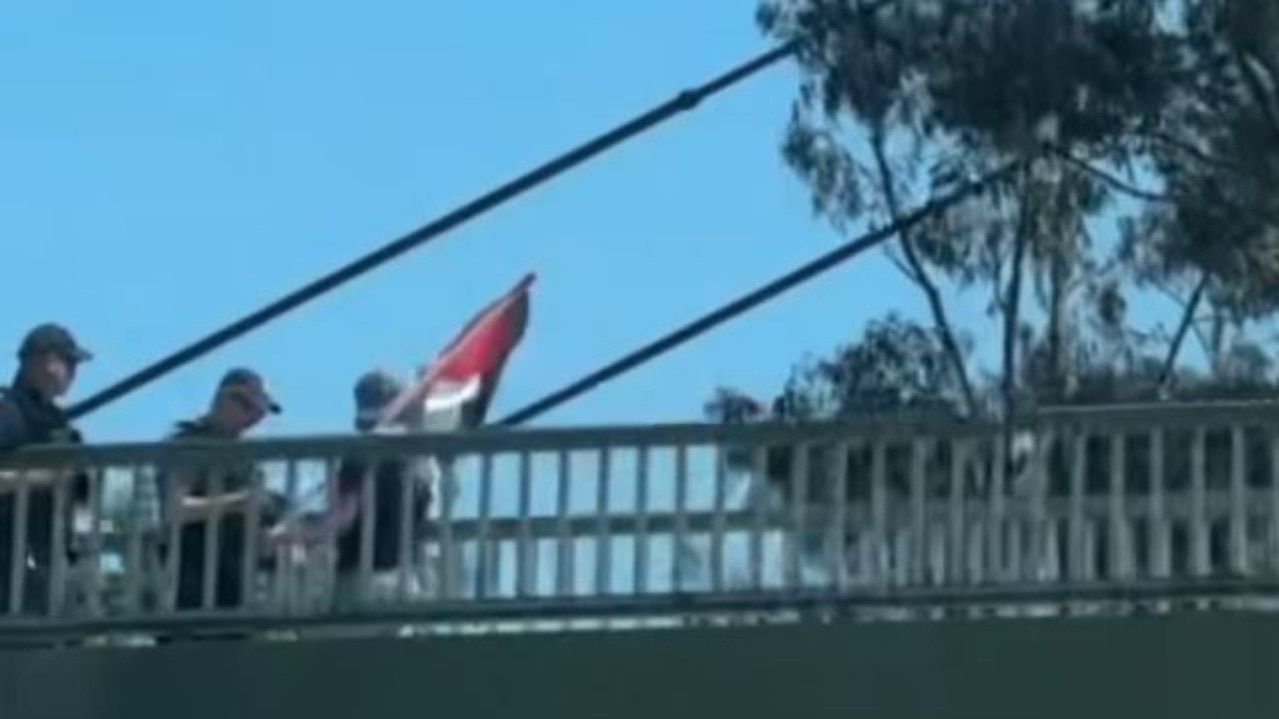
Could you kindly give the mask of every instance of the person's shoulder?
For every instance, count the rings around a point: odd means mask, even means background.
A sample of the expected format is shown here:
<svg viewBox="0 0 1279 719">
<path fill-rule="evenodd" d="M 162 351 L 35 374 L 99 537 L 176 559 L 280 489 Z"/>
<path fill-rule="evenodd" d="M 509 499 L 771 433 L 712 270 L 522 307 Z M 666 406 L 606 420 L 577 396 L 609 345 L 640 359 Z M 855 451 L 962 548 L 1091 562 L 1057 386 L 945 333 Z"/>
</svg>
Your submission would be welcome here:
<svg viewBox="0 0 1279 719">
<path fill-rule="evenodd" d="M 23 423 L 24 419 L 24 415 L 21 407 L 18 401 L 7 387 L 0 387 L 0 422 L 11 424 Z"/>
<path fill-rule="evenodd" d="M 30 429 L 21 407 L 5 389 L 0 395 L 0 451 L 7 451 L 18 448 L 28 442 Z"/>
<path fill-rule="evenodd" d="M 181 420 L 174 423 L 173 427 L 168 436 L 169 440 L 194 439 L 209 436 L 210 432 L 206 424 L 199 420 Z"/>
</svg>

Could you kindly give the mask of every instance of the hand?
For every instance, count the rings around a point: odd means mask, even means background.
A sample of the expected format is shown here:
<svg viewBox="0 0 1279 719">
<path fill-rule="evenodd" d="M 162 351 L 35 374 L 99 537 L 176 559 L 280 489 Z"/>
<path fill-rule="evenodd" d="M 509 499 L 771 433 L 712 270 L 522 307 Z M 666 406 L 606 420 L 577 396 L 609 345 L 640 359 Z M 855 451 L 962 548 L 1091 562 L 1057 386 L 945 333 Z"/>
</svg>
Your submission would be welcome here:
<svg viewBox="0 0 1279 719">
<path fill-rule="evenodd" d="M 261 520 L 264 525 L 270 526 L 278 523 L 286 516 L 289 503 L 288 498 L 279 493 L 267 491 L 262 497 L 261 515 Z"/>
</svg>

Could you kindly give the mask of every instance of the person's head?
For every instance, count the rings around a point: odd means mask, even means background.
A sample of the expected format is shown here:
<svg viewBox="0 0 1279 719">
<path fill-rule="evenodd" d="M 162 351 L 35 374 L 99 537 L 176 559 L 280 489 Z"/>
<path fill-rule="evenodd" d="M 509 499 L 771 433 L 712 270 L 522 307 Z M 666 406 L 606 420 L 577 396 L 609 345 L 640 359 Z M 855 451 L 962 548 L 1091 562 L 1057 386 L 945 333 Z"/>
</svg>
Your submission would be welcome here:
<svg viewBox="0 0 1279 719">
<path fill-rule="evenodd" d="M 404 388 L 400 380 L 390 373 L 382 370 L 373 370 L 361 376 L 354 387 L 354 396 L 356 409 L 355 426 L 358 431 L 369 432 L 375 428 L 383 412 L 400 393 Z"/>
<path fill-rule="evenodd" d="M 208 420 L 222 432 L 230 436 L 238 436 L 256 425 L 268 414 L 278 414 L 282 409 L 268 392 L 260 375 L 251 369 L 237 367 L 227 372 L 220 381 L 208 414 Z"/>
<path fill-rule="evenodd" d="M 59 324 L 47 323 L 33 328 L 25 337 L 18 352 L 20 381 L 49 400 L 60 398 L 67 393 L 74 381 L 78 367 L 82 363 L 91 360 L 93 355 L 79 344 L 69 330 Z"/>
</svg>

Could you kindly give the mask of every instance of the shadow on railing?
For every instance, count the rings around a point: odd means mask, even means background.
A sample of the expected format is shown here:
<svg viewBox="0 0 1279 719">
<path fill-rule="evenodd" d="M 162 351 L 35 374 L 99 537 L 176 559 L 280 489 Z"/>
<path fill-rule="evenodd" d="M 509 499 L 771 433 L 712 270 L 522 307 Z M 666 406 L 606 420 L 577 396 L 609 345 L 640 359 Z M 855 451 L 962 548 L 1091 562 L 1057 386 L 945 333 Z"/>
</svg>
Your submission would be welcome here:
<svg viewBox="0 0 1279 719">
<path fill-rule="evenodd" d="M 1111 599 L 1243 592 L 1265 595 L 1279 574 L 1279 444 L 1273 404 L 1223 404 L 1062 410 L 1040 414 L 1006 443 L 1000 428 L 981 424 L 906 422 L 744 427 L 701 425 L 545 430 L 406 437 L 322 437 L 245 442 L 136 444 L 16 453 L 0 464 L 0 635 L 144 628 L 151 632 L 360 623 L 491 621 L 652 616 L 823 606 L 953 605 L 955 601 L 1026 603 L 1087 596 Z"/>
</svg>

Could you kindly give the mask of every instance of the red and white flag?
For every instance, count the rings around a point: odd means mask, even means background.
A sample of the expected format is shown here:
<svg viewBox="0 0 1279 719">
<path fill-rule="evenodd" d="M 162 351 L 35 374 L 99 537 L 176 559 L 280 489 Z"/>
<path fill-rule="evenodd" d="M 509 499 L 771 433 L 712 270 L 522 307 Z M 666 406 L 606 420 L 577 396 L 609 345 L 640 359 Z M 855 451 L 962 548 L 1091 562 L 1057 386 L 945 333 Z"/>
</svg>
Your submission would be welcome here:
<svg viewBox="0 0 1279 719">
<path fill-rule="evenodd" d="M 474 428 L 482 423 L 506 362 L 523 337 L 529 314 L 529 290 L 536 276 L 528 273 L 515 287 L 480 311 L 420 374 L 417 380 L 402 391 L 382 413 L 379 426 L 394 424 L 397 418 L 405 417 L 411 431 L 450 431 Z M 320 542 L 354 521 L 359 511 L 358 496 L 331 498 L 330 511 L 307 522 L 304 515 L 298 514 L 279 524 L 271 533 L 276 542 Z M 440 477 L 443 473 L 433 457 L 429 462 L 431 476 Z"/>
<path fill-rule="evenodd" d="M 523 338 L 529 315 L 529 291 L 535 279 L 534 274 L 528 274 L 513 288 L 476 314 L 455 337 L 420 374 L 417 380 L 403 391 L 384 411 L 379 424 L 385 425 L 408 415 L 413 428 L 422 431 L 450 431 L 478 427 L 483 421 L 507 360 Z"/>
</svg>

